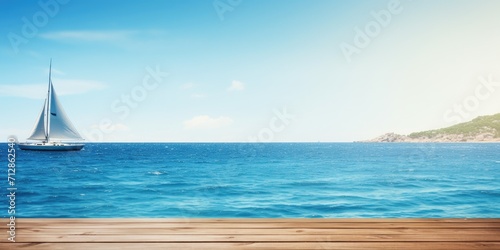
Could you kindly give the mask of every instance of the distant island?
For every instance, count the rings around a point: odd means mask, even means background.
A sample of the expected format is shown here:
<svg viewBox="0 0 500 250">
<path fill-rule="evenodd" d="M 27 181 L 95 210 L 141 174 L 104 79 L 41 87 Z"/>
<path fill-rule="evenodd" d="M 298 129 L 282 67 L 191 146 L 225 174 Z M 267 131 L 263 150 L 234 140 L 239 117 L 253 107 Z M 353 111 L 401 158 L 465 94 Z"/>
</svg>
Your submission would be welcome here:
<svg viewBox="0 0 500 250">
<path fill-rule="evenodd" d="M 360 142 L 500 142 L 500 113 L 487 116 L 479 116 L 471 121 L 458 124 L 449 127 L 433 130 L 412 133 L 408 135 L 402 135 L 394 133 L 388 133 L 370 140 L 362 141 Z"/>
</svg>

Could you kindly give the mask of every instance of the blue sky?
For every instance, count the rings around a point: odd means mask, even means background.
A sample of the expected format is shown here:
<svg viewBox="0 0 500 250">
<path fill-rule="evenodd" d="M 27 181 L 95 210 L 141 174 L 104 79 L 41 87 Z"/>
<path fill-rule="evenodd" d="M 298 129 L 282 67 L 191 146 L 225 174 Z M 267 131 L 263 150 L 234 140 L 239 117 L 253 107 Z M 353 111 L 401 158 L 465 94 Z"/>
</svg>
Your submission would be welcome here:
<svg viewBox="0 0 500 250">
<path fill-rule="evenodd" d="M 387 132 L 407 133 L 452 125 L 482 115 L 500 112 L 500 23 L 499 1 L 410 1 L 258 0 L 246 0 L 92 1 L 62 0 L 18 1 L 0 1 L 2 77 L 0 81 L 0 104 L 1 108 L 0 141 L 14 134 L 21 140 L 28 137 L 42 104 L 47 85 L 49 61 L 53 59 L 53 83 L 62 103 L 75 126 L 88 141 L 165 141 L 169 142 L 232 141 L 348 141 L 368 139 Z"/>
</svg>

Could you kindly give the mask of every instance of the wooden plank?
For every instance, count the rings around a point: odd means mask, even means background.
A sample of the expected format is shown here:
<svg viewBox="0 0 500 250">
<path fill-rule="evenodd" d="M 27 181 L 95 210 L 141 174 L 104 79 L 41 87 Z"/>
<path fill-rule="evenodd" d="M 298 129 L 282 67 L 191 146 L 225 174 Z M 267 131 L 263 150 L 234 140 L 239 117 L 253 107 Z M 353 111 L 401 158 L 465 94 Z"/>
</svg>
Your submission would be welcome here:
<svg viewBox="0 0 500 250">
<path fill-rule="evenodd" d="M 500 219 L 484 219 L 471 221 L 455 220 L 448 220 L 438 221 L 434 220 L 428 221 L 420 220 L 417 222 L 399 222 L 395 219 L 388 220 L 382 219 L 372 220 L 365 222 L 358 220 L 353 220 L 353 222 L 345 222 L 348 220 L 340 220 L 343 222 L 322 222 L 321 220 L 313 219 L 306 221 L 299 219 L 294 223 L 294 219 L 284 220 L 267 219 L 262 222 L 256 222 L 249 219 L 238 219 L 232 220 L 226 219 L 219 221 L 210 220 L 204 221 L 199 219 L 195 222 L 165 222 L 151 221 L 151 219 L 53 219 L 19 219 L 16 224 L 16 228 L 36 228 L 40 229 L 59 228 L 90 228 L 98 227 L 115 228 L 208 228 L 257 228 L 355 228 L 406 228 L 410 227 L 415 228 L 500 228 Z"/>
<path fill-rule="evenodd" d="M 9 243 L 6 237 L 0 239 L 0 249 L 67 249 L 224 249 L 428 249 L 500 249 L 500 219 L 351 219 L 196 219 L 190 220 L 146 218 L 136 219 L 34 219 L 17 219 L 16 224 L 16 243 Z M 7 224 L 8 220 L 2 219 L 0 223 Z"/>
<path fill-rule="evenodd" d="M 406 243 L 399 242 L 381 243 L 354 243 L 350 242 L 330 243 L 326 242 L 318 243 L 302 242 L 304 243 L 38 243 L 0 243 L 0 249 L 4 249 L 13 250 L 18 249 L 41 250 L 104 250 L 135 250 L 139 249 L 156 250 L 194 249 L 213 250 L 247 250 L 251 249 L 266 250 L 280 250 L 284 249 L 295 250 L 305 250 L 316 249 L 320 250 L 331 249 L 358 250 L 364 250 L 368 249 L 375 250 L 420 250 L 424 249 L 441 250 L 471 250 L 475 249 L 488 250 L 496 250 L 500 249 L 500 243 L 481 242 L 469 243 L 440 242 L 434 243 L 414 243 L 410 242 Z"/>
<path fill-rule="evenodd" d="M 473 234 L 462 235 L 456 234 L 442 234 L 438 235 L 430 234 L 383 234 L 373 233 L 375 234 L 351 235 L 275 235 L 271 234 L 251 235 L 151 235 L 111 235 L 107 234 L 91 235 L 28 235 L 30 236 L 20 235 L 16 237 L 16 241 L 21 242 L 319 242 L 317 241 L 326 242 L 434 242 L 438 241 L 455 242 L 473 242 L 480 241 L 484 242 L 499 241 L 499 235 Z"/>
<path fill-rule="evenodd" d="M 131 234 L 136 235 L 151 234 L 160 235 L 169 234 L 173 235 L 182 234 L 215 234 L 219 235 L 232 234 L 278 234 L 299 235 L 303 234 L 316 235 L 323 235 L 336 234 L 340 235 L 347 234 L 374 234 L 374 229 L 319 229 L 301 228 L 291 229 L 230 229 L 226 228 L 216 229 L 192 228 L 103 228 L 97 227 L 88 229 L 74 228 L 63 228 L 33 229 L 35 228 L 26 229 L 22 228 L 17 230 L 18 235 L 28 235 L 51 234 L 63 235 L 74 234 L 84 235 L 101 234 Z M 421 229 L 407 228 L 405 229 L 377 229 L 376 233 L 381 234 L 487 234 L 500 235 L 500 229 L 458 229 L 454 228 L 434 229 Z"/>
<path fill-rule="evenodd" d="M 37 228 L 41 229 L 58 228 L 94 228 L 97 226 L 105 228 L 208 228 L 216 229 L 221 228 L 236 228 L 234 229 L 246 228 L 309 228 L 354 229 L 386 229 L 390 228 L 394 229 L 415 228 L 492 228 L 496 229 L 500 228 L 500 223 L 492 222 L 449 223 L 416 222 L 414 223 L 390 223 L 383 222 L 351 223 L 346 222 L 336 223 L 319 223 L 315 222 L 307 223 L 292 223 L 288 222 L 280 223 L 211 223 L 207 222 L 183 223 L 170 223 L 124 222 L 95 223 L 89 222 L 70 223 L 51 221 L 49 222 L 29 223 L 23 223 L 19 222 L 16 224 L 17 228 Z"/>
<path fill-rule="evenodd" d="M 358 222 L 362 223 L 371 222 L 398 223 L 430 222 L 449 223 L 483 222 L 500 223 L 500 218 L 493 219 L 489 218 L 446 218 L 442 219 L 434 218 L 354 218 L 17 218 L 18 223 L 41 223 L 52 222 L 75 223 L 89 222 L 90 223 L 107 223 L 111 222 L 118 223 L 132 223 L 136 222 L 159 223 L 184 223 L 188 222 L 221 223 L 278 223 L 282 222 L 303 223 L 336 223 L 345 222 L 354 223 Z M 0 221 L 7 221 L 4 217 Z"/>
</svg>

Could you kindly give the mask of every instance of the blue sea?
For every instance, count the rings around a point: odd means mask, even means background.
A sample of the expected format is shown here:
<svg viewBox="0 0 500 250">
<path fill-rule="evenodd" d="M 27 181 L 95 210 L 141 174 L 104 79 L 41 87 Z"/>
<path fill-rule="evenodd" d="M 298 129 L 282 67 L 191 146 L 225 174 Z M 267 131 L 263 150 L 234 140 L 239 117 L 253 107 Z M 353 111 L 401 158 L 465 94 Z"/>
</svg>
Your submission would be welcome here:
<svg viewBox="0 0 500 250">
<path fill-rule="evenodd" d="M 99 218 L 116 217 L 235 218 L 282 217 L 298 218 L 393 217 L 431 217 L 435 218 L 452 217 L 465 218 L 500 217 L 500 143 L 492 143 L 292 143 L 88 143 L 81 152 L 56 152 L 16 151 L 16 217 L 23 217 Z M 0 146 L 4 169 L 0 185 L 4 198 L 0 199 L 3 217 L 7 217 L 7 143 Z"/>
</svg>

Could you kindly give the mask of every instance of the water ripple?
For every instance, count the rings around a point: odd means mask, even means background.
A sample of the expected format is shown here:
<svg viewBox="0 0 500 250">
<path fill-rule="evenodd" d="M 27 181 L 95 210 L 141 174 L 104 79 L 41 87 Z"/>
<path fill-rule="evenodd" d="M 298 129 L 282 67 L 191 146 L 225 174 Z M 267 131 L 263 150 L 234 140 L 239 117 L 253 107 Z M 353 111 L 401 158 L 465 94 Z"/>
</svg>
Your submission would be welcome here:
<svg viewBox="0 0 500 250">
<path fill-rule="evenodd" d="M 500 202 L 500 171 L 495 171 L 499 161 L 500 144 L 365 144 L 343 143 L 274 143 L 270 144 L 220 143 L 157 143 L 119 144 L 115 143 L 95 144 L 86 144 L 85 150 L 77 152 L 45 152 L 19 151 L 17 180 L 19 200 L 17 204 L 20 217 L 176 217 L 180 218 L 207 217 L 306 217 L 314 218 L 347 217 L 500 217 L 498 206 Z M 7 147 L 1 146 L 0 154 L 4 154 Z M 2 182 L 0 188 L 6 190 L 6 183 Z M 433 153 L 424 153 L 429 147 Z"/>
</svg>

